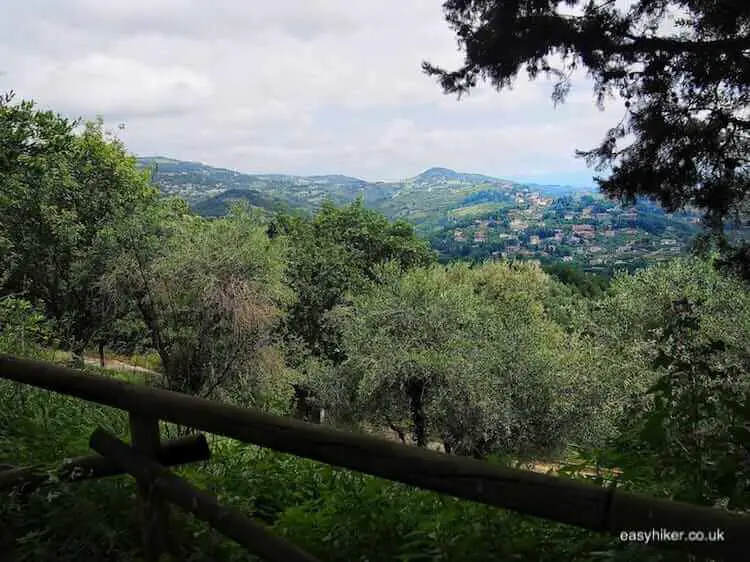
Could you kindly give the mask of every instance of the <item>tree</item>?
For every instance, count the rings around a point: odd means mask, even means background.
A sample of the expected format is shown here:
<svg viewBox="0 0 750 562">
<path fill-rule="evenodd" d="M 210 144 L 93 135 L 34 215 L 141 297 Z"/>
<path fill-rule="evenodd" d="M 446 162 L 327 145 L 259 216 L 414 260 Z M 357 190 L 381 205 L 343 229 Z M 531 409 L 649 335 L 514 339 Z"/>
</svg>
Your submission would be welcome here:
<svg viewBox="0 0 750 562">
<path fill-rule="evenodd" d="M 611 404 L 610 417 L 626 433 L 653 409 L 653 398 L 644 393 L 657 382 L 662 373 L 654 367 L 675 316 L 673 303 L 683 299 L 703 303 L 690 314 L 695 317 L 695 328 L 690 330 L 691 354 L 695 363 L 702 361 L 701 350 L 713 342 L 722 341 L 725 347 L 722 351 L 712 351 L 712 360 L 726 367 L 742 364 L 747 356 L 746 342 L 750 334 L 750 296 L 740 280 L 719 271 L 709 262 L 693 258 L 682 258 L 649 267 L 631 274 L 619 274 L 614 278 L 606 295 L 583 309 L 578 309 L 573 324 L 594 352 L 592 359 L 597 369 L 618 385 Z M 720 383 L 739 388 L 747 384 L 740 378 L 729 377 Z"/>
<path fill-rule="evenodd" d="M 285 240 L 281 239 L 269 240 L 264 225 L 244 207 L 236 207 L 227 218 L 209 220 L 191 215 L 183 201 L 164 200 L 143 217 L 137 217 L 116 233 L 116 246 L 122 249 L 104 279 L 104 284 L 115 302 L 129 301 L 135 304 L 149 330 L 153 346 L 160 355 L 167 386 L 172 390 L 205 396 L 222 394 L 236 401 L 253 402 L 265 367 L 271 370 L 278 364 L 272 334 L 292 296 L 283 285 Z"/>
<path fill-rule="evenodd" d="M 606 289 L 608 282 L 606 278 L 600 275 L 588 273 L 579 268 L 560 262 L 556 262 L 544 266 L 544 271 L 555 277 L 564 284 L 574 288 L 583 296 L 591 298 L 599 298 Z"/>
<path fill-rule="evenodd" d="M 37 310 L 30 302 L 13 296 L 0 297 L 0 352 L 18 355 L 22 357 L 29 357 L 35 355 L 40 349 L 42 345 L 49 343 L 50 336 L 49 323 L 41 311 Z"/>
<path fill-rule="evenodd" d="M 315 355 L 337 362 L 343 360 L 337 333 L 323 324 L 323 316 L 335 306 L 342 303 L 345 294 L 358 292 L 377 279 L 374 268 L 392 259 L 406 269 L 435 261 L 435 255 L 426 242 L 417 238 L 410 224 L 401 221 L 391 222 L 384 215 L 365 208 L 361 198 L 347 206 L 339 208 L 327 200 L 311 220 L 302 217 L 278 216 L 269 227 L 269 234 L 284 233 L 289 238 L 290 247 L 288 277 L 297 297 L 287 316 L 288 331 L 301 339 Z"/>
<path fill-rule="evenodd" d="M 463 263 L 444 267 L 417 268 L 404 273 L 393 263 L 379 271 L 380 281 L 368 291 L 352 296 L 350 305 L 335 308 L 328 318 L 340 328 L 347 359 L 319 382 L 319 387 L 336 414 L 343 409 L 347 415 L 380 426 L 396 426 L 407 421 L 417 445 L 425 446 L 430 438 L 442 440 L 449 452 L 482 456 L 494 451 L 527 454 L 553 451 L 587 424 L 589 411 L 595 410 L 587 388 L 578 377 L 581 369 L 567 369 L 576 363 L 566 356 L 567 341 L 561 329 L 548 319 L 543 306 L 537 299 L 536 288 L 528 283 L 533 275 L 549 280 L 541 271 L 525 265 L 517 269 L 506 264 L 488 264 L 474 269 Z"/>
<path fill-rule="evenodd" d="M 42 111 L 35 109 L 35 104 L 31 101 L 22 101 L 14 105 L 15 95 L 13 91 L 0 95 L 0 176 L 4 178 L 12 174 L 20 172 L 33 158 L 59 154 L 69 147 L 77 121 L 72 121 L 50 111 Z"/>
<path fill-rule="evenodd" d="M 596 177 L 599 187 L 607 194 L 633 203 L 638 195 L 660 202 L 669 212 L 690 205 L 703 211 L 709 231 L 721 239 L 725 219 L 745 209 L 750 191 L 748 152 L 750 145 L 750 120 L 747 112 L 750 99 L 750 3 L 740 0 L 638 0 L 624 10 L 611 0 L 448 0 L 443 4 L 447 19 L 465 53 L 465 63 L 456 71 L 447 71 L 425 62 L 422 69 L 439 79 L 444 92 L 462 94 L 472 90 L 482 78 L 501 90 L 509 88 L 523 68 L 532 80 L 542 72 L 557 79 L 552 95 L 554 102 L 562 102 L 570 90 L 573 71 L 583 67 L 594 80 L 597 104 L 601 106 L 606 96 L 617 93 L 624 101 L 625 111 L 622 120 L 610 129 L 598 149 L 577 152 L 600 171 L 610 166 L 610 177 Z M 562 8 L 577 8 L 577 16 L 562 12 Z M 662 30 L 675 17 L 671 31 Z"/>
<path fill-rule="evenodd" d="M 156 199 L 158 193 L 149 184 L 147 172 L 139 170 L 133 157 L 128 156 L 122 144 L 103 129 L 102 121 L 90 122 L 76 135 L 73 130 L 76 123 L 47 111 L 39 111 L 31 101 L 12 105 L 7 97 L 0 105 L 0 245 L 4 250 L 0 258 L 2 291 L 18 293 L 31 300 L 41 302 L 65 344 L 79 361 L 83 350 L 100 327 L 109 319 L 96 286 L 110 259 L 107 237 L 112 227 Z"/>
<path fill-rule="evenodd" d="M 725 502 L 730 509 L 742 509 L 748 505 L 748 455 L 750 451 L 750 432 L 747 427 L 750 356 L 743 350 L 730 361 L 726 361 L 727 343 L 722 339 L 707 338 L 701 333 L 699 303 L 681 299 L 673 303 L 673 309 L 660 339 L 659 350 L 654 366 L 660 370 L 660 377 L 650 391 L 654 398 L 654 407 L 646 416 L 640 415 L 643 422 L 640 434 L 642 442 L 648 446 L 651 458 L 659 468 L 663 479 L 674 482 L 673 489 L 677 499 L 712 505 Z"/>
</svg>

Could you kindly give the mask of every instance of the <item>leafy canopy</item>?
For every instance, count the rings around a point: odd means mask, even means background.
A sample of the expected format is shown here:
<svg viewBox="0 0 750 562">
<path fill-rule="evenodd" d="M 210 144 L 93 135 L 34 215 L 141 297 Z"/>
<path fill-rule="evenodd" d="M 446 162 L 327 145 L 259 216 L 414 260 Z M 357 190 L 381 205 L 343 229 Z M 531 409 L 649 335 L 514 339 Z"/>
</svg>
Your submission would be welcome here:
<svg viewBox="0 0 750 562">
<path fill-rule="evenodd" d="M 289 282 L 298 297 L 288 314 L 287 321 L 291 332 L 300 338 L 314 354 L 335 361 L 343 360 L 337 334 L 323 324 L 323 315 L 341 302 L 347 292 L 358 292 L 377 279 L 376 267 L 391 260 L 399 263 L 404 269 L 429 263 L 435 260 L 435 255 L 426 242 L 417 238 L 411 225 L 402 221 L 391 222 L 384 215 L 364 207 L 363 201 L 359 199 L 349 205 L 339 208 L 327 200 L 311 220 L 279 214 L 269 228 L 269 234 L 285 233 L 290 241 L 288 273 Z"/>
<path fill-rule="evenodd" d="M 414 269 L 404 273 L 393 263 L 379 269 L 380 282 L 367 291 L 353 296 L 349 305 L 336 307 L 327 317 L 340 329 L 347 360 L 320 382 L 321 392 L 333 409 L 352 408 L 347 414 L 375 424 L 393 425 L 408 420 L 418 445 L 424 445 L 429 437 L 441 439 L 452 451 L 482 455 L 494 450 L 525 453 L 555 450 L 568 437 L 584 438 L 589 412 L 598 408 L 597 390 L 570 351 L 570 346 L 561 329 L 549 317 L 541 301 L 552 282 L 537 266 L 500 263 L 471 268 L 464 264 Z"/>
<path fill-rule="evenodd" d="M 542 73 L 557 79 L 552 100 L 562 102 L 570 90 L 573 72 L 582 67 L 594 81 L 597 104 L 601 106 L 606 96 L 617 94 L 624 99 L 625 111 L 621 121 L 611 128 L 598 148 L 577 153 L 600 171 L 611 167 L 611 176 L 595 178 L 605 193 L 631 202 L 639 195 L 658 201 L 669 211 L 691 205 L 704 211 L 708 227 L 720 233 L 725 218 L 745 205 L 750 185 L 747 154 L 750 146 L 750 120 L 747 115 L 750 98 L 750 4 L 744 0 L 637 0 L 624 9 L 611 0 L 447 0 L 443 5 L 447 19 L 466 57 L 459 70 L 447 71 L 425 62 L 424 71 L 438 78 L 445 93 L 466 94 L 481 80 L 488 80 L 500 90 L 509 88 L 523 68 L 532 80 Z"/>
<path fill-rule="evenodd" d="M 149 185 L 147 173 L 138 169 L 133 157 L 128 156 L 123 145 L 104 130 L 101 120 L 87 123 L 79 132 L 74 131 L 77 124 L 51 112 L 37 109 L 32 102 L 12 103 L 12 96 L 5 96 L 0 105 L 0 292 L 18 293 L 33 301 L 43 303 L 48 314 L 55 322 L 64 342 L 76 351 L 82 349 L 106 319 L 97 285 L 109 259 L 108 237 L 115 225 L 153 202 L 159 194 Z"/>
<path fill-rule="evenodd" d="M 284 239 L 269 240 L 259 218 L 250 213 L 248 208 L 239 206 L 226 218 L 209 220 L 191 215 L 181 201 L 164 199 L 147 213 L 125 225 L 116 234 L 121 252 L 111 265 L 102 283 L 113 301 L 134 303 L 149 331 L 154 349 L 159 353 L 168 387 L 174 390 L 207 396 L 234 390 L 236 400 L 255 400 L 260 373 L 265 368 L 272 369 L 272 343 L 271 335 L 291 294 L 283 283 L 284 267 Z"/>
</svg>

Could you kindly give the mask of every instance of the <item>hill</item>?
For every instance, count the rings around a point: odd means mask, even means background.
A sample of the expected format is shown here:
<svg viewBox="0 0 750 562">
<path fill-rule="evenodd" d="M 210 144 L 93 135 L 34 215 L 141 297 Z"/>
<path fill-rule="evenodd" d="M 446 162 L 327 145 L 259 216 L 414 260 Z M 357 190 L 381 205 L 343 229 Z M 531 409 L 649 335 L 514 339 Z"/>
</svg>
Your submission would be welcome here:
<svg viewBox="0 0 750 562">
<path fill-rule="evenodd" d="M 439 167 L 430 168 L 416 176 L 396 182 L 372 182 L 344 175 L 295 176 L 280 174 L 250 174 L 162 157 L 139 157 L 140 166 L 155 167 L 154 180 L 163 192 L 185 199 L 197 213 L 206 216 L 221 216 L 227 212 L 232 202 L 242 200 L 268 212 L 282 210 L 313 211 L 327 198 L 343 205 L 361 196 L 367 206 L 393 219 L 403 219 L 413 224 L 420 235 L 429 240 L 445 260 L 457 258 L 479 260 L 496 257 L 507 257 L 572 262 L 590 270 L 610 271 L 667 259 L 684 252 L 700 227 L 697 215 L 689 212 L 669 215 L 653 204 L 643 201 L 627 210 L 590 189 L 569 186 L 526 184 L 479 174 L 465 173 Z"/>
<path fill-rule="evenodd" d="M 252 190 L 285 200 L 293 207 L 315 208 L 328 196 L 340 204 L 352 201 L 361 195 L 365 202 L 393 217 L 412 214 L 412 195 L 419 194 L 419 213 L 439 212 L 451 208 L 460 208 L 465 198 L 476 192 L 490 190 L 504 193 L 522 191 L 529 186 L 515 182 L 479 174 L 465 173 L 438 167 L 431 168 L 414 177 L 397 182 L 369 182 L 363 179 L 340 175 L 295 176 L 280 174 L 248 174 L 198 163 L 156 156 L 138 158 L 139 164 L 144 167 L 155 167 L 154 179 L 164 193 L 181 197 L 192 204 L 214 198 L 216 203 L 208 206 L 214 209 L 226 195 L 235 197 L 239 190 Z M 562 194 L 582 189 L 563 186 L 533 186 L 541 192 Z M 433 197 L 424 195 L 437 192 Z M 398 197 L 398 202 L 390 203 Z"/>
<path fill-rule="evenodd" d="M 355 200 L 360 195 L 364 195 L 367 200 L 386 197 L 381 184 L 372 184 L 362 179 L 339 175 L 325 175 L 305 177 L 277 174 L 246 174 L 231 170 L 209 166 L 201 163 L 180 161 L 162 157 L 141 157 L 137 160 L 142 167 L 155 167 L 154 180 L 159 186 L 163 193 L 184 198 L 191 206 L 213 199 L 213 203 L 206 203 L 203 207 L 214 209 L 220 207 L 227 197 L 236 198 L 240 191 L 255 191 L 273 198 L 272 205 L 275 206 L 277 200 L 283 200 L 292 208 L 312 209 L 321 204 L 327 196 L 340 204 Z M 257 201 L 263 206 L 265 202 Z"/>
<path fill-rule="evenodd" d="M 288 210 L 290 207 L 289 201 L 272 196 L 254 189 L 243 189 L 231 188 L 207 199 L 195 202 L 191 206 L 192 210 L 199 215 L 206 217 L 216 217 L 225 216 L 229 211 L 232 203 L 244 201 L 252 207 L 256 207 L 265 211 L 275 211 Z"/>
<path fill-rule="evenodd" d="M 367 205 L 393 218 L 403 218 L 418 225 L 429 222 L 438 215 L 454 212 L 461 216 L 474 211 L 473 207 L 482 202 L 494 204 L 506 200 L 511 201 L 514 193 L 527 191 L 532 188 L 543 194 L 567 194 L 583 189 L 563 186 L 531 186 L 485 175 L 459 172 L 445 168 L 433 167 L 414 177 L 397 182 L 372 182 L 344 175 L 320 175 L 304 177 L 280 174 L 248 174 L 195 162 L 182 161 L 159 156 L 138 158 L 140 166 L 155 168 L 154 179 L 164 193 L 184 198 L 198 213 L 215 215 L 228 207 L 229 200 L 246 199 L 253 205 L 270 210 L 276 210 L 282 200 L 289 208 L 310 210 L 320 205 L 326 197 L 339 204 L 345 204 L 361 196 Z"/>
</svg>

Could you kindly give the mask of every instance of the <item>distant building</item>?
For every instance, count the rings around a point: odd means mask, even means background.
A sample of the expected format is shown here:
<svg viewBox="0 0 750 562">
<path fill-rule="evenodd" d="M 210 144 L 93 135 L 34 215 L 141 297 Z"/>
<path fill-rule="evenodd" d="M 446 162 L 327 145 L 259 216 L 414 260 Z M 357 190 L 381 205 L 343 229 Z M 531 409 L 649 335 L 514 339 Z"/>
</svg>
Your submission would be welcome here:
<svg viewBox="0 0 750 562">
<path fill-rule="evenodd" d="M 529 243 L 532 245 L 539 245 L 540 243 L 540 237 L 537 235 L 532 235 L 529 240 Z"/>
<path fill-rule="evenodd" d="M 595 236 L 595 230 L 592 225 L 582 224 L 577 224 L 572 226 L 572 230 L 574 234 L 581 237 L 588 238 Z"/>
<path fill-rule="evenodd" d="M 464 232 L 460 230 L 455 230 L 454 233 L 454 241 L 461 242 L 466 240 L 466 236 Z"/>
</svg>

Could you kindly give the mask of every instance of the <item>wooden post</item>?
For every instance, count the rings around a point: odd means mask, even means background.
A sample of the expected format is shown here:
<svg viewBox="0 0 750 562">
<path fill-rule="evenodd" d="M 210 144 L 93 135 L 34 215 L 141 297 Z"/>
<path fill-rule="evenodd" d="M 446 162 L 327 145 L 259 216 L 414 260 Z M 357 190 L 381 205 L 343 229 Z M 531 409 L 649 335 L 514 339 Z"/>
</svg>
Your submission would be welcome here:
<svg viewBox="0 0 750 562">
<path fill-rule="evenodd" d="M 54 484 L 58 481 L 65 482 L 74 482 L 123 474 L 123 470 L 100 455 L 91 455 L 80 457 L 65 459 L 54 474 L 48 473 L 32 466 L 22 467 L 7 465 L 0 465 L 0 492 L 13 489 L 16 493 L 27 493 L 41 486 Z M 196 435 L 178 440 L 163 442 L 157 460 L 162 466 L 171 466 L 209 460 L 210 452 L 206 438 L 202 435 Z"/>
<path fill-rule="evenodd" d="M 170 472 L 156 463 L 142 456 L 124 443 L 100 428 L 92 434 L 89 444 L 91 448 L 118 465 L 137 479 L 152 481 L 154 488 L 158 489 L 162 496 L 187 512 L 206 522 L 219 532 L 232 539 L 267 562 L 319 562 L 316 558 L 283 538 L 268 531 L 263 525 L 244 515 L 237 509 L 221 505 L 216 497 L 194 487 L 186 481 Z"/>
<path fill-rule="evenodd" d="M 141 529 L 145 558 L 147 562 L 158 562 L 168 546 L 167 535 L 168 503 L 153 492 L 151 482 L 147 480 L 137 480 L 137 506 Z M 160 436 L 158 419 L 131 413 L 130 418 L 131 444 L 134 449 L 149 459 L 157 459 L 160 446 Z"/>
</svg>

